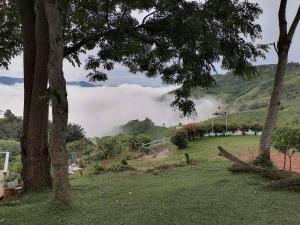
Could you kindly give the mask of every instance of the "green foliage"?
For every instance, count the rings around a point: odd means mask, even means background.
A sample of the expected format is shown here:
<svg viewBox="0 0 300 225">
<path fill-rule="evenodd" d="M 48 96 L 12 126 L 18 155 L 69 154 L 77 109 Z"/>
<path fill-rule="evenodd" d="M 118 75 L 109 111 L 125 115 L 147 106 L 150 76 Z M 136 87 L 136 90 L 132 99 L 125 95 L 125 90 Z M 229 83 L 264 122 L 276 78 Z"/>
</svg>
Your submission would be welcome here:
<svg viewBox="0 0 300 225">
<path fill-rule="evenodd" d="M 85 176 L 90 176 L 88 177 L 100 174 L 102 172 L 106 170 L 102 167 L 101 167 L 99 163 L 93 163 L 89 165 L 85 168 L 84 167 L 83 174 Z"/>
<path fill-rule="evenodd" d="M 125 125 L 121 126 L 122 133 L 125 134 L 131 134 L 146 133 L 155 127 L 154 123 L 148 118 L 144 118 L 146 119 L 141 121 L 137 120 L 133 120 L 126 123 Z"/>
<path fill-rule="evenodd" d="M 22 119 L 17 117 L 16 117 L 9 109 L 5 111 L 4 115 L 4 119 L 0 119 L 0 139 L 9 139 L 20 140 L 22 133 Z"/>
<path fill-rule="evenodd" d="M 144 134 L 141 134 L 137 135 L 129 135 L 124 137 L 124 140 L 127 144 L 130 150 L 139 151 L 143 150 L 142 149 L 142 145 L 143 143 L 145 144 L 151 142 L 151 139 L 149 135 Z"/>
<path fill-rule="evenodd" d="M 109 171 L 116 172 L 121 172 L 131 170 L 136 170 L 128 164 L 124 163 L 124 160 L 123 163 L 112 164 L 110 168 L 106 169 Z"/>
<path fill-rule="evenodd" d="M 194 140 L 198 138 L 203 137 L 206 132 L 205 128 L 196 124 L 188 124 L 182 129 L 185 129 L 187 132 L 189 142 L 190 141 Z"/>
<path fill-rule="evenodd" d="M 247 112 L 243 113 L 237 113 L 229 114 L 228 117 L 228 122 L 227 127 L 228 131 L 232 131 L 233 132 L 237 130 L 238 129 L 240 129 L 244 131 L 250 130 L 258 132 L 262 130 L 262 126 L 263 122 L 264 121 L 258 120 L 261 113 L 259 112 Z M 219 116 L 214 118 L 213 117 L 213 122 L 214 132 L 220 133 L 225 132 L 226 129 L 225 120 L 223 116 Z M 199 125 L 207 134 L 207 132 L 211 132 L 212 128 L 212 119 L 210 119 L 203 122 L 199 123 Z"/>
<path fill-rule="evenodd" d="M 21 174 L 22 164 L 21 159 L 21 155 L 19 155 L 17 156 L 12 159 L 11 160 L 9 166 L 9 170 L 16 173 Z"/>
<path fill-rule="evenodd" d="M 177 131 L 175 135 L 171 138 L 172 143 L 178 147 L 179 149 L 183 149 L 187 147 L 188 143 L 188 133 L 185 129 L 181 129 Z"/>
<path fill-rule="evenodd" d="M 21 53 L 22 49 L 21 45 L 22 41 L 21 34 L 21 27 L 19 23 L 19 15 L 18 6 L 19 2 L 11 0 L 9 1 L 0 1 L 0 50 L 1 48 L 0 55 L 0 68 L 3 67 L 7 69 L 11 59 Z"/>
<path fill-rule="evenodd" d="M 69 154 L 77 158 L 79 158 L 83 155 L 88 154 L 90 151 L 91 153 L 91 148 L 93 144 L 91 140 L 87 139 L 80 139 L 67 144 L 67 147 Z"/>
<path fill-rule="evenodd" d="M 0 152 L 9 152 L 10 154 L 10 158 L 13 158 L 19 155 L 20 153 L 20 146 L 19 142 L 18 142 L 14 140 L 0 140 Z"/>
<path fill-rule="evenodd" d="M 122 1 L 117 0 L 109 1 L 86 1 L 67 0 L 59 2 L 64 35 L 65 46 L 64 53 L 66 58 L 74 64 L 80 65 L 79 53 L 85 53 L 93 49 L 97 49 L 97 53 L 93 56 L 89 56 L 84 67 L 90 71 L 89 76 L 91 80 L 102 81 L 108 79 L 104 71 L 113 70 L 116 63 L 126 66 L 132 73 L 141 72 L 150 77 L 161 75 L 164 83 L 183 85 L 175 92 L 176 98 L 172 105 L 178 107 L 186 115 L 191 113 L 194 109 L 194 103 L 189 99 L 191 88 L 199 86 L 206 87 L 214 85 L 214 79 L 211 75 L 215 70 L 214 63 L 220 63 L 223 69 L 229 70 L 241 76 L 250 76 L 256 74 L 255 69 L 250 63 L 263 56 L 267 48 L 267 45 L 256 45 L 254 41 L 261 37 L 261 27 L 256 22 L 262 11 L 257 4 L 246 1 L 218 0 L 210 0 L 202 2 L 181 0 L 135 1 Z"/>
<path fill-rule="evenodd" d="M 122 141 L 121 140 L 119 136 L 109 136 L 105 137 L 99 138 L 94 138 L 93 140 L 95 148 L 94 151 L 94 155 L 95 159 L 101 160 L 106 159 L 110 159 L 120 154 L 126 147 Z"/>
<path fill-rule="evenodd" d="M 69 125 L 68 123 L 67 130 L 66 141 L 67 143 L 72 142 L 86 138 L 85 137 L 85 133 L 84 129 L 81 125 L 72 123 L 70 123 Z"/>
<path fill-rule="evenodd" d="M 273 147 L 282 153 L 288 153 L 288 152 L 293 150 L 300 151 L 300 129 L 291 128 L 285 127 L 280 128 L 276 129 L 272 137 L 272 143 Z"/>
</svg>

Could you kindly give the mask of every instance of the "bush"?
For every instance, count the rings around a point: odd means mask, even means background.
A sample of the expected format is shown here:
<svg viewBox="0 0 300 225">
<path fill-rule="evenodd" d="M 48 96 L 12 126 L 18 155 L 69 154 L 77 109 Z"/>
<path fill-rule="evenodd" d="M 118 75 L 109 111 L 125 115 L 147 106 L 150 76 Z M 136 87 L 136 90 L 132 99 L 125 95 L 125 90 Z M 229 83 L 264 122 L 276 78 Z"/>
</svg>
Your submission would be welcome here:
<svg viewBox="0 0 300 225">
<path fill-rule="evenodd" d="M 114 164 L 108 169 L 108 171 L 117 172 L 121 172 L 131 170 L 136 170 L 127 163 L 128 164 L 124 164 L 121 162 L 122 163 Z"/>
<path fill-rule="evenodd" d="M 106 170 L 104 169 L 106 168 L 104 168 L 97 163 L 92 163 L 94 164 L 89 165 L 85 168 L 83 172 L 85 173 L 82 173 L 86 176 L 90 176 L 97 175 Z"/>
<path fill-rule="evenodd" d="M 187 147 L 188 143 L 188 132 L 184 129 L 180 129 L 182 130 L 178 130 L 175 135 L 171 138 L 172 143 L 178 147 L 178 149 L 182 149 Z"/>
<path fill-rule="evenodd" d="M 141 134 L 137 135 L 130 135 L 126 137 L 125 138 L 129 149 L 135 151 L 141 151 L 142 149 L 142 144 L 148 143 L 151 142 L 151 139 L 149 135 Z"/>
<path fill-rule="evenodd" d="M 126 147 L 124 143 L 122 141 L 120 137 L 121 136 L 117 136 L 111 137 L 112 136 L 109 136 L 101 138 L 96 138 L 94 139 L 95 145 L 94 157 L 95 156 L 97 157 L 95 159 L 101 160 L 105 159 L 109 159 L 113 158 L 121 153 Z"/>
</svg>

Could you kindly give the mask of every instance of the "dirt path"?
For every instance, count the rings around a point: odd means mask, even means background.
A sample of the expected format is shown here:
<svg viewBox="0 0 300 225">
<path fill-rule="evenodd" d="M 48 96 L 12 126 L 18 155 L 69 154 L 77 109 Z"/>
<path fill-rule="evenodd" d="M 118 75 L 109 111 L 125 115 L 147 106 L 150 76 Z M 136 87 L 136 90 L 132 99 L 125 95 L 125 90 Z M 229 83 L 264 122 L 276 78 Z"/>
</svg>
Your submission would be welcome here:
<svg viewBox="0 0 300 225">
<path fill-rule="evenodd" d="M 169 149 L 165 147 L 158 149 L 151 153 L 151 154 L 140 157 L 139 160 L 146 161 L 144 162 L 157 161 L 167 157 L 169 153 Z"/>
<path fill-rule="evenodd" d="M 271 154 L 271 159 L 276 166 L 280 169 L 283 169 L 284 159 L 283 153 L 282 155 L 281 153 L 274 151 L 272 151 Z M 292 161 L 292 171 L 299 172 L 300 172 L 300 154 L 297 153 L 293 156 Z M 239 158 L 243 160 L 253 160 L 257 156 L 257 152 L 255 151 L 249 151 L 248 153 L 240 156 Z M 287 156 L 286 167 L 287 170 L 289 167 L 289 160 Z"/>
</svg>

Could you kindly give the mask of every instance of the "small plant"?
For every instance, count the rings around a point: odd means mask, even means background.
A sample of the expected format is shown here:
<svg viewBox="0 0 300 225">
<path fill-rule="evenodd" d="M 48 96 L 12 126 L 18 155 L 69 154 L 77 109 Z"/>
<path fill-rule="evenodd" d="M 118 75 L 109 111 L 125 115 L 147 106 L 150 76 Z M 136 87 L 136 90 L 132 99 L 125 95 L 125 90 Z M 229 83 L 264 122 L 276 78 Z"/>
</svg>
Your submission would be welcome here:
<svg viewBox="0 0 300 225">
<path fill-rule="evenodd" d="M 190 157 L 188 153 L 183 154 L 185 155 L 186 163 L 189 164 L 190 164 Z"/>
<path fill-rule="evenodd" d="M 12 172 L 7 176 L 5 176 L 4 181 L 4 187 L 7 188 L 15 188 L 18 184 L 19 178 L 20 180 L 20 175 L 18 173 Z"/>
<path fill-rule="evenodd" d="M 187 147 L 188 143 L 188 134 L 186 130 L 185 129 L 181 129 L 177 131 L 175 135 L 171 138 L 172 143 L 178 147 L 178 149 L 183 149 Z"/>
<path fill-rule="evenodd" d="M 121 164 L 125 166 L 129 165 L 128 164 L 127 160 L 126 159 L 122 159 L 124 160 L 121 160 Z"/>
</svg>

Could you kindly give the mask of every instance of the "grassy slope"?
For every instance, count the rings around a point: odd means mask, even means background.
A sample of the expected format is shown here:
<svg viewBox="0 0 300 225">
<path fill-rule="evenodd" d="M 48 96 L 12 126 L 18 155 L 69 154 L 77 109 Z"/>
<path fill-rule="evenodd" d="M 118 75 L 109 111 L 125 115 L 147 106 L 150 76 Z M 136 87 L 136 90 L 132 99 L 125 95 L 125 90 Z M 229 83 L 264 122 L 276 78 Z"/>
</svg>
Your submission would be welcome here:
<svg viewBox="0 0 300 225">
<path fill-rule="evenodd" d="M 217 156 L 216 147 L 221 145 L 237 153 L 243 149 L 256 148 L 259 140 L 255 137 L 229 137 L 225 138 L 217 138 L 205 139 L 190 144 L 189 151 L 192 158 L 200 160 L 200 165 L 181 168 L 155 176 L 130 173 L 109 173 L 87 178 L 76 178 L 71 181 L 72 187 L 73 203 L 71 208 L 66 210 L 60 210 L 51 204 L 51 192 L 45 192 L 38 194 L 30 194 L 19 200 L 12 201 L 6 206 L 0 208 L 0 220 L 5 219 L 1 224 L 12 225 L 18 224 L 27 225 L 38 225 L 42 224 L 53 225 L 66 224 L 79 225 L 94 224 L 113 225 L 126 224 L 165 225 L 169 224 L 188 225 L 196 224 L 217 225 L 221 224 L 226 225 L 264 225 L 268 224 L 277 225 L 287 224 L 292 225 L 299 224 L 300 216 L 300 199 L 298 194 L 291 192 L 273 192 L 264 190 L 263 187 L 268 181 L 255 175 L 243 174 L 232 175 L 226 168 L 229 163 Z M 171 154 L 171 158 L 183 154 L 176 151 Z M 132 192 L 132 197 L 127 193 Z"/>
<path fill-rule="evenodd" d="M 264 121 L 265 113 L 269 100 L 273 84 L 275 65 L 267 65 L 265 66 L 259 66 L 258 69 L 260 76 L 251 80 L 244 80 L 236 76 L 228 74 L 224 76 L 216 76 L 217 86 L 214 88 L 208 90 L 198 89 L 193 92 L 195 96 L 199 97 L 207 95 L 212 95 L 224 101 L 233 109 L 243 113 L 237 113 L 232 116 L 234 120 L 244 119 L 243 120 L 251 119 L 255 116 L 258 121 Z M 299 121 L 300 109 L 299 105 L 300 101 L 300 65 L 296 64 L 289 64 L 284 84 L 284 91 L 282 101 L 283 108 L 280 110 L 279 125 L 295 125 L 299 126 Z"/>
</svg>

